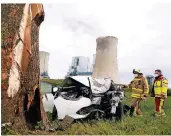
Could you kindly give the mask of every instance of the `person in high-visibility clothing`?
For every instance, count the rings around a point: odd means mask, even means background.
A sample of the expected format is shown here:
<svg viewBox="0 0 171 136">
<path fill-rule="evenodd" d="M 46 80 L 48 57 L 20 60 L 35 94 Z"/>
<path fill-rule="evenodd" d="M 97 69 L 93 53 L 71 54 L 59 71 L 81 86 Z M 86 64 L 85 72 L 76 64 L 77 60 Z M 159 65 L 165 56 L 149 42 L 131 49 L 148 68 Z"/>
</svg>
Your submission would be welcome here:
<svg viewBox="0 0 171 136">
<path fill-rule="evenodd" d="M 140 71 L 141 70 L 135 69 L 133 69 L 134 78 L 131 82 L 129 86 L 130 86 L 132 92 L 132 96 L 131 94 L 132 99 L 130 111 L 130 115 L 131 117 L 134 116 L 135 109 L 136 109 L 136 113 L 138 116 L 142 116 L 143 115 L 141 111 L 140 106 L 141 101 L 146 99 L 149 92 L 149 87 L 146 79 Z"/>
<path fill-rule="evenodd" d="M 163 108 L 165 99 L 167 98 L 168 82 L 168 80 L 162 75 L 162 71 L 160 69 L 156 69 L 158 70 L 155 70 L 155 76 L 156 74 L 152 90 L 153 93 L 155 98 L 155 116 L 166 116 Z"/>
</svg>

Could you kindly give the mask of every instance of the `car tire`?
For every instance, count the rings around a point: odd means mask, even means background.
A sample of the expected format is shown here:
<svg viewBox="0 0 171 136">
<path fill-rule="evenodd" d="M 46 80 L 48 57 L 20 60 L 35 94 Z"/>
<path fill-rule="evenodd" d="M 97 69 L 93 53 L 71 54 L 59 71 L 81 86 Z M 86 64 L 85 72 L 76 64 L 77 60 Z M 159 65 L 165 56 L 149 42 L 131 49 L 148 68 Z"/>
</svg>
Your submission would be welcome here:
<svg viewBox="0 0 171 136">
<path fill-rule="evenodd" d="M 58 120 L 58 115 L 57 110 L 55 106 L 55 104 L 52 111 L 52 121 L 56 120 L 57 118 Z"/>
<path fill-rule="evenodd" d="M 124 116 L 127 116 L 130 110 L 130 106 L 129 106 L 125 104 L 124 106 L 123 104 L 123 112 Z"/>
<path fill-rule="evenodd" d="M 92 120 L 99 120 L 104 119 L 105 114 L 103 112 L 96 110 L 98 111 L 92 111 L 94 112 L 90 113 L 89 119 Z"/>
<path fill-rule="evenodd" d="M 119 102 L 118 105 L 117 109 L 116 107 L 116 111 L 115 115 L 116 121 L 118 121 L 122 119 L 123 115 L 123 107 L 122 102 Z"/>
</svg>

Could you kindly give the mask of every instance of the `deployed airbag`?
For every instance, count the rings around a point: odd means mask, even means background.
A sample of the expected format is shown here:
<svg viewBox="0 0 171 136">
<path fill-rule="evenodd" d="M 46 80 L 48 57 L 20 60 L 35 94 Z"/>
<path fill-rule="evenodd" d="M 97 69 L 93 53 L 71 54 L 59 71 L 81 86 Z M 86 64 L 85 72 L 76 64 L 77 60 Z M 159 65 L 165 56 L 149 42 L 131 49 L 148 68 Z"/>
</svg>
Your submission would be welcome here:
<svg viewBox="0 0 171 136">
<path fill-rule="evenodd" d="M 90 78 L 90 82 L 93 95 L 94 94 L 98 94 L 107 92 L 109 90 L 111 83 L 111 79 L 109 78 L 101 78 L 93 79 L 95 78 Z"/>
</svg>

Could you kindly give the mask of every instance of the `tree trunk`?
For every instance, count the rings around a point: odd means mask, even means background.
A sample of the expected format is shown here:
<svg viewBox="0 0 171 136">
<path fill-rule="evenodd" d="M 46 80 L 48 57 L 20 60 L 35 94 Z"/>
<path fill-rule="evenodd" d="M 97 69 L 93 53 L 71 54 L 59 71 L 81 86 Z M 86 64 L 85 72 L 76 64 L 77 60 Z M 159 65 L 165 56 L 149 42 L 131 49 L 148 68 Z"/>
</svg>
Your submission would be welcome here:
<svg viewBox="0 0 171 136">
<path fill-rule="evenodd" d="M 18 129 L 26 129 L 31 126 L 32 127 L 37 126 L 37 122 L 42 120 L 45 128 L 49 128 L 49 122 L 45 113 L 43 106 L 42 100 L 42 96 L 40 90 L 40 79 L 39 56 L 39 27 L 41 23 L 44 19 L 44 13 L 42 4 L 1 4 L 1 12 L 2 16 L 1 23 L 2 32 L 1 33 L 2 37 L 1 42 L 1 58 L 2 66 L 1 77 L 2 81 L 1 88 L 2 89 L 1 93 L 2 119 L 1 123 L 12 123 L 13 128 Z"/>
</svg>

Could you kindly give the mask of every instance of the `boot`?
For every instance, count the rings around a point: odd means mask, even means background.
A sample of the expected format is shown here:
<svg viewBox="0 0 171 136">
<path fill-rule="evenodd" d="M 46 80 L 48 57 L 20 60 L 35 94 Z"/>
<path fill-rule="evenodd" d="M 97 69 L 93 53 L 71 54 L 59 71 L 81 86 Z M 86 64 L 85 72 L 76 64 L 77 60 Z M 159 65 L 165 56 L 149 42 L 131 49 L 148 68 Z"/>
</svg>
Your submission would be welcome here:
<svg viewBox="0 0 171 136">
<path fill-rule="evenodd" d="M 166 117 L 164 110 L 162 108 L 161 113 L 162 118 L 163 117 Z"/>
<path fill-rule="evenodd" d="M 131 105 L 130 112 L 130 117 L 133 117 L 135 108 L 136 107 L 132 107 Z"/>
<path fill-rule="evenodd" d="M 157 110 L 154 115 L 156 117 L 161 117 L 161 112 L 157 112 Z"/>
<path fill-rule="evenodd" d="M 143 116 L 142 112 L 140 111 L 142 110 L 137 110 L 136 112 L 137 116 Z"/>
</svg>

